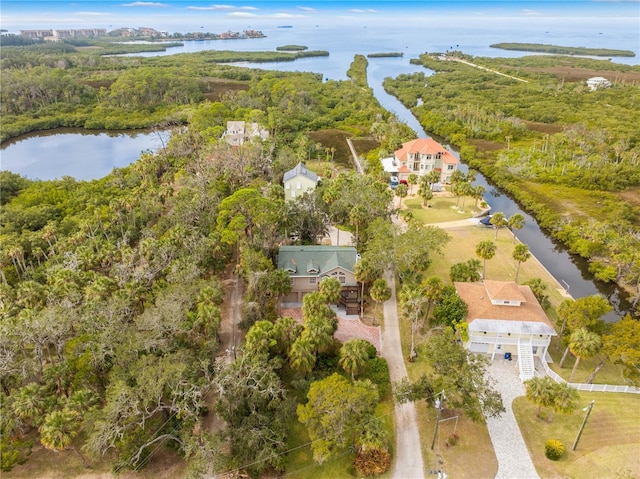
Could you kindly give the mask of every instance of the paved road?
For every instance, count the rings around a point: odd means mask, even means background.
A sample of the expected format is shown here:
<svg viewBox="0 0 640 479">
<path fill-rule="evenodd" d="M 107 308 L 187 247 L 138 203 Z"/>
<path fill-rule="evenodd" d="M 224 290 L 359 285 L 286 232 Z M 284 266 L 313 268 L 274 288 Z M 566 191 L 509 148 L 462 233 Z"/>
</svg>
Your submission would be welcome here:
<svg viewBox="0 0 640 479">
<path fill-rule="evenodd" d="M 413 403 L 407 403 L 402 405 L 395 404 L 396 430 L 396 452 L 395 465 L 392 478 L 397 479 L 424 479 L 424 469 L 415 407 Z M 383 356 L 388 361 L 391 382 L 399 381 L 407 375 L 400 340 L 394 278 L 392 273 L 386 272 L 384 277 L 392 291 L 391 299 L 384 303 Z"/>
<path fill-rule="evenodd" d="M 395 462 L 392 479 L 424 479 L 424 469 L 416 410 L 413 403 L 395 404 L 396 439 Z M 391 298 L 384 303 L 384 326 L 382 334 L 382 355 L 388 362 L 391 382 L 399 381 L 407 375 L 401 344 L 400 337 L 394 276 L 392 272 L 388 271 L 383 275 L 392 292 Z M 352 153 L 359 172 L 362 173 L 362 169 L 359 164 L 358 157 L 353 145 L 349 142 Z M 396 216 L 393 221 L 404 229 L 406 225 Z M 399 198 L 394 197 L 394 208 Z"/>
</svg>

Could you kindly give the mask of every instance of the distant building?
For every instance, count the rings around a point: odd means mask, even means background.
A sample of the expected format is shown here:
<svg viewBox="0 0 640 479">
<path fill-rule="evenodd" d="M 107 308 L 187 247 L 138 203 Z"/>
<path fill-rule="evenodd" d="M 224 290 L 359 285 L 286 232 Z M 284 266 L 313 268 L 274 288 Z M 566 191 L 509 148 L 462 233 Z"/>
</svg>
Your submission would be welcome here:
<svg viewBox="0 0 640 479">
<path fill-rule="evenodd" d="M 306 192 L 314 191 L 319 181 L 319 178 L 317 174 L 309 170 L 300 162 L 295 167 L 284 174 L 283 183 L 285 191 L 285 201 L 292 201 L 301 196 Z"/>
<path fill-rule="evenodd" d="M 35 40 L 41 40 L 45 38 L 45 37 L 49 37 L 53 36 L 53 30 L 20 30 L 20 34 L 21 36 Z"/>
<path fill-rule="evenodd" d="M 228 121 L 226 130 L 222 136 L 226 141 L 229 144 L 233 146 L 240 146 L 250 139 L 258 136 L 262 141 L 268 138 L 269 134 L 267 130 L 261 127 L 255 122 L 247 125 L 245 121 Z"/>
<path fill-rule="evenodd" d="M 86 38 L 106 36 L 107 32 L 106 29 L 94 28 L 96 29 L 65 29 L 43 30 L 20 30 L 20 35 L 35 40 L 60 41 L 69 38 Z"/>
<path fill-rule="evenodd" d="M 409 175 L 414 174 L 422 176 L 433 170 L 440 171 L 440 183 L 449 183 L 452 173 L 457 170 L 459 161 L 451 152 L 434 140 L 430 138 L 419 138 L 403 144 L 402 148 L 394 152 L 394 156 L 382 160 L 384 171 L 394 176 L 398 177 L 399 181 L 408 180 Z"/>
<path fill-rule="evenodd" d="M 609 88 L 611 85 L 610 81 L 603 77 L 590 77 L 586 82 L 587 85 L 590 90 L 596 90 L 602 88 Z"/>
</svg>

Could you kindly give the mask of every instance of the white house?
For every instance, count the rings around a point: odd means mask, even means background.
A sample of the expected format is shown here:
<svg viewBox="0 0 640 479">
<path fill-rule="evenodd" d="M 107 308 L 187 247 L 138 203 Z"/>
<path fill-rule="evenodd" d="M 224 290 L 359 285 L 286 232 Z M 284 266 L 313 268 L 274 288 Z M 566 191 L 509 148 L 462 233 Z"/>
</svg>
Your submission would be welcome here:
<svg viewBox="0 0 640 479">
<path fill-rule="evenodd" d="M 317 174 L 309 170 L 300 162 L 295 167 L 284 174 L 283 182 L 285 191 L 285 201 L 292 201 L 301 196 L 306 192 L 314 191 L 319 181 L 319 178 Z"/>
<path fill-rule="evenodd" d="M 551 337 L 557 335 L 550 321 L 529 287 L 508 281 L 492 281 L 486 280 L 482 283 L 472 283 L 454 282 L 456 290 L 468 306 L 467 320 L 469 337 L 464 346 L 472 352 L 491 354 L 492 361 L 497 355 L 517 356 L 521 379 L 524 381 L 533 377 L 533 357 L 538 356 L 541 360 L 545 360 Z"/>
<path fill-rule="evenodd" d="M 435 170 L 440 172 L 440 183 L 449 183 L 451 175 L 458 167 L 459 161 L 451 152 L 434 140 L 430 138 L 419 138 L 403 144 L 402 148 L 395 151 L 393 157 L 383 159 L 382 164 L 385 172 L 398 177 L 400 181 L 407 180 L 410 174 L 415 174 L 421 176 Z"/>
<path fill-rule="evenodd" d="M 268 139 L 268 132 L 266 129 L 262 128 L 256 123 L 251 123 L 247 125 L 245 121 L 227 121 L 227 127 L 222 137 L 227 141 L 227 143 L 233 146 L 240 146 L 244 144 L 244 142 L 252 138 L 257 137 L 263 140 Z"/>
<path fill-rule="evenodd" d="M 610 81 L 603 77 L 590 77 L 586 82 L 587 85 L 590 90 L 596 90 L 602 88 L 609 88 L 611 85 Z"/>
</svg>

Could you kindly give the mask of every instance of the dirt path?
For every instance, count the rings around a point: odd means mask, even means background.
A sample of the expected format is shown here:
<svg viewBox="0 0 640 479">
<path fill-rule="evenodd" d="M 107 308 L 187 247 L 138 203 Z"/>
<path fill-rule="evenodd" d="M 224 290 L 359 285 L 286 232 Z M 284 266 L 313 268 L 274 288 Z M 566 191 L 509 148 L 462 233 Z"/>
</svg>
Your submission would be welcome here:
<svg viewBox="0 0 640 479">
<path fill-rule="evenodd" d="M 396 443 L 395 466 L 391 477 L 395 479 L 424 479 L 424 470 L 420 439 L 418 428 L 416 410 L 413 403 L 407 403 L 402 405 L 395 404 L 396 434 Z M 390 272 L 386 272 L 384 277 L 392 291 L 392 297 L 384 303 L 384 320 L 382 356 L 387 360 L 389 366 L 390 378 L 392 382 L 398 381 L 407 376 L 406 368 L 402 351 L 398 319 L 394 275 Z"/>
</svg>

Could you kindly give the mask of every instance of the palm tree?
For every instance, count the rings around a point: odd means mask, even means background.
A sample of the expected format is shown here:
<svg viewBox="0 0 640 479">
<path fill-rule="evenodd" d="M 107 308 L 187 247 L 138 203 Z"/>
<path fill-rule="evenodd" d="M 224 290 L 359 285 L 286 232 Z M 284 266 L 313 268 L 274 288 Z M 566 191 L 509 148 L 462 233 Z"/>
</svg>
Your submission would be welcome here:
<svg viewBox="0 0 640 479">
<path fill-rule="evenodd" d="M 418 175 L 414 173 L 411 173 L 408 177 L 407 179 L 408 183 L 410 186 L 409 195 L 412 195 L 413 186 L 417 184 L 418 182 Z"/>
<path fill-rule="evenodd" d="M 351 210 L 349 214 L 349 219 L 352 225 L 354 225 L 356 229 L 355 244 L 357 250 L 359 243 L 359 227 L 366 221 L 367 217 L 367 211 L 364 205 L 360 204 L 356 204 Z"/>
<path fill-rule="evenodd" d="M 525 219 L 522 214 L 516 213 L 509 218 L 507 226 L 510 228 L 513 234 L 513 239 L 515 243 L 515 234 L 514 230 L 518 230 L 522 229 L 525 223 Z"/>
<path fill-rule="evenodd" d="M 378 306 L 379 303 L 387 301 L 391 298 L 392 292 L 385 279 L 381 278 L 377 278 L 373 283 L 369 293 L 371 297 L 376 303 L 376 309 L 374 313 L 374 324 L 376 324 L 376 321 Z"/>
<path fill-rule="evenodd" d="M 494 241 L 497 240 L 498 230 L 508 225 L 508 222 L 504 213 L 500 212 L 497 212 L 492 215 L 490 222 L 494 226 L 496 231 L 494 239 Z"/>
<path fill-rule="evenodd" d="M 531 255 L 528 246 L 525 244 L 519 244 L 515 246 L 512 256 L 517 263 L 517 268 L 515 277 L 515 281 L 517 284 L 521 263 L 525 262 L 529 259 Z"/>
<path fill-rule="evenodd" d="M 316 357 L 313 345 L 309 339 L 305 337 L 299 337 L 292 345 L 288 354 L 291 368 L 300 371 L 306 375 L 313 370 L 316 362 Z"/>
<path fill-rule="evenodd" d="M 321 281 L 319 287 L 319 291 L 324 298 L 327 304 L 336 304 L 340 299 L 342 290 L 342 286 L 340 282 L 337 278 L 331 277 L 330 278 L 326 278 Z"/>
<path fill-rule="evenodd" d="M 483 199 L 482 198 L 485 191 L 485 190 L 484 186 L 480 185 L 478 185 L 472 188 L 471 196 L 475 201 L 475 209 L 478 209 L 478 202 Z"/>
<path fill-rule="evenodd" d="M 415 332 L 415 326 L 421 315 L 422 309 L 426 302 L 427 301 L 423 294 L 422 288 L 415 284 L 406 283 L 402 288 L 399 294 L 399 298 L 401 301 L 401 306 L 403 314 L 411 323 L 411 341 L 410 360 L 413 360 L 416 356 L 414 336 Z"/>
<path fill-rule="evenodd" d="M 31 421 L 37 425 L 44 409 L 44 401 L 42 397 L 41 390 L 37 383 L 33 382 L 23 387 L 15 395 L 12 407 L 14 414 L 21 420 L 25 422 Z"/>
<path fill-rule="evenodd" d="M 553 417 L 553 413 L 570 414 L 578 407 L 579 394 L 577 390 L 565 383 L 555 383 L 552 387 L 552 402 L 551 407 L 552 409 L 547 419 L 548 422 L 551 422 Z"/>
<path fill-rule="evenodd" d="M 55 411 L 47 415 L 42 426 L 40 428 L 40 439 L 43 446 L 54 451 L 60 451 L 70 448 L 79 456 L 84 466 L 88 468 L 89 464 L 77 448 L 73 447 L 72 443 L 80 431 L 80 415 L 75 411 L 65 409 L 61 411 Z"/>
<path fill-rule="evenodd" d="M 576 358 L 576 360 L 569 379 L 568 382 L 572 382 L 580 361 L 583 358 L 591 358 L 598 352 L 601 346 L 601 337 L 596 333 L 590 331 L 585 328 L 579 328 L 572 333 L 569 340 L 569 348 L 571 352 Z"/>
<path fill-rule="evenodd" d="M 352 339 L 345 342 L 340 349 L 340 355 L 339 364 L 346 372 L 351 374 L 352 381 L 355 381 L 355 375 L 361 373 L 366 369 L 369 359 L 368 349 L 370 343 L 361 339 Z"/>
<path fill-rule="evenodd" d="M 360 302 L 361 300 L 361 312 L 360 316 L 362 317 L 364 308 L 364 292 L 366 283 L 370 283 L 379 277 L 381 273 L 366 254 L 356 263 L 354 270 L 355 278 L 361 285 Z"/>
<path fill-rule="evenodd" d="M 429 317 L 430 310 L 434 303 L 439 299 L 444 287 L 442 281 L 439 277 L 435 276 L 431 276 L 423 282 L 424 291 L 424 295 L 428 302 L 427 305 L 427 310 L 425 314 L 426 321 L 428 321 Z"/>
<path fill-rule="evenodd" d="M 430 190 L 432 185 L 439 182 L 441 178 L 441 172 L 437 170 L 434 169 L 429 171 L 426 176 L 428 179 Z"/>
<path fill-rule="evenodd" d="M 486 276 L 486 260 L 494 258 L 497 249 L 496 245 L 493 241 L 487 240 L 479 243 L 476 247 L 476 252 L 477 256 L 483 259 L 483 281 Z"/>
<path fill-rule="evenodd" d="M 542 407 L 548 407 L 552 405 L 553 389 L 555 383 L 547 376 L 541 377 L 537 376 L 525 382 L 526 388 L 526 397 L 538 406 L 537 413 L 537 417 L 541 420 L 541 411 Z"/>
<path fill-rule="evenodd" d="M 433 197 L 433 193 L 429 185 L 422 186 L 422 184 L 418 190 L 418 194 L 422 197 L 423 201 L 423 206 L 428 206 L 428 201 L 432 199 Z"/>
<path fill-rule="evenodd" d="M 400 198 L 399 209 L 403 208 L 402 207 L 402 199 L 407 196 L 408 192 L 408 188 L 405 184 L 401 183 L 396 187 L 395 194 L 397 196 Z"/>
</svg>

